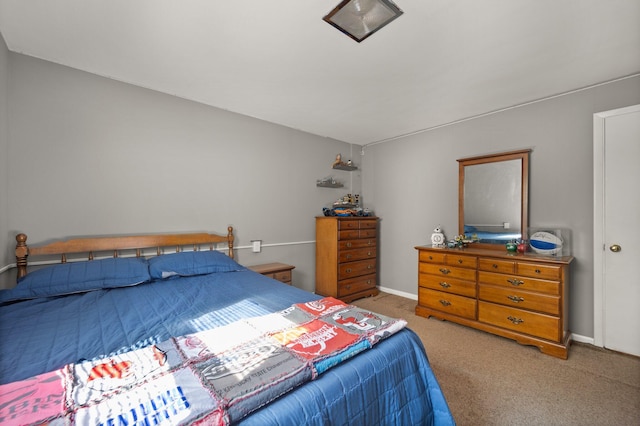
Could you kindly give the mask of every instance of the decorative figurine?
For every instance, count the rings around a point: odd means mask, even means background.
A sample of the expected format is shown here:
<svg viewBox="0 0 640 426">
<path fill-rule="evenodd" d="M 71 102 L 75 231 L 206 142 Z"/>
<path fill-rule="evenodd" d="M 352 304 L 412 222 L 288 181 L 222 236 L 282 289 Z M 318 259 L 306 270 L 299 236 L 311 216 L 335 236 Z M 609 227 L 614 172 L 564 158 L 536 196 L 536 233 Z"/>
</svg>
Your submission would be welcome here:
<svg viewBox="0 0 640 426">
<path fill-rule="evenodd" d="M 445 245 L 445 238 L 440 226 L 438 226 L 434 229 L 434 233 L 431 235 L 431 239 L 432 247 L 444 247 Z"/>
</svg>

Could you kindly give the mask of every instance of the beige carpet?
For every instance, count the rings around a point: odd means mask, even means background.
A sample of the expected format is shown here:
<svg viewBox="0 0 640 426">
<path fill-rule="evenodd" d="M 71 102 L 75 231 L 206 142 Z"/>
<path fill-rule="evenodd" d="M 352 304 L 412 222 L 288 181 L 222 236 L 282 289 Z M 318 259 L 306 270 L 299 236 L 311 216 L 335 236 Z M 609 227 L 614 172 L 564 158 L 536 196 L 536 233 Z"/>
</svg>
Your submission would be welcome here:
<svg viewBox="0 0 640 426">
<path fill-rule="evenodd" d="M 411 329 L 419 335 L 424 344 L 431 364 L 458 425 L 640 425 L 640 358 L 603 350 L 590 345 L 574 343 L 570 348 L 568 360 L 561 360 L 541 353 L 537 348 L 520 345 L 513 341 L 452 323 L 431 318 L 417 317 L 414 312 L 416 301 L 381 292 L 380 296 L 357 300 L 352 304 L 389 316 L 405 319 Z"/>
</svg>

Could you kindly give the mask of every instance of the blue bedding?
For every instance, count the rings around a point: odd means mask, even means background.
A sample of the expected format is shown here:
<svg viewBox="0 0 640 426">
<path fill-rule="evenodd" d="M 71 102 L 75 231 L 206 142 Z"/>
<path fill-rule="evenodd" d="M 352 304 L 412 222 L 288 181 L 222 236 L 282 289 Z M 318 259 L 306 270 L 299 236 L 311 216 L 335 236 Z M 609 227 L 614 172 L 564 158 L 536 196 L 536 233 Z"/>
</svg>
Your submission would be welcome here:
<svg viewBox="0 0 640 426">
<path fill-rule="evenodd" d="M 320 299 L 315 295 L 284 284 L 242 268 L 233 271 L 191 276 L 173 276 L 167 279 L 153 280 L 138 285 L 115 288 L 100 288 L 80 293 L 8 302 L 0 308 L 0 340 L 3 344 L 0 354 L 0 382 L 4 384 L 24 379 L 60 368 L 66 364 L 121 353 L 164 341 L 173 336 L 180 336 L 229 324 L 243 318 L 278 312 L 296 303 Z M 318 424 L 399 424 L 454 424 L 446 402 L 429 364 L 422 343 L 412 331 L 405 329 L 365 352 L 329 370 L 318 379 L 300 387 L 244 418 L 241 423 L 249 425 Z"/>
</svg>

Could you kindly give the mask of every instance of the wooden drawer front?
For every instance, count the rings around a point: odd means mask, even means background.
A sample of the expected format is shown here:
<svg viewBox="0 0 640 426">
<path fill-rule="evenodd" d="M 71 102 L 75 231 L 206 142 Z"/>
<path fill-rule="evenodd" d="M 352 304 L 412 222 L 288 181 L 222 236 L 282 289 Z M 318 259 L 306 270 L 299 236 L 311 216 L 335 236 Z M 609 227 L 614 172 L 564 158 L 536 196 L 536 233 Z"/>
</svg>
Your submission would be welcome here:
<svg viewBox="0 0 640 426">
<path fill-rule="evenodd" d="M 359 237 L 359 230 L 355 229 L 356 230 L 344 230 L 338 231 L 338 240 L 343 240 L 358 239 Z"/>
<path fill-rule="evenodd" d="M 265 275 L 282 282 L 285 283 L 290 283 L 292 279 L 292 276 L 291 271 L 282 271 L 278 272 L 272 273 Z"/>
<path fill-rule="evenodd" d="M 420 251 L 419 254 L 419 261 L 422 262 L 433 263 L 444 264 L 446 255 L 445 253 L 438 253 L 432 252 Z"/>
<path fill-rule="evenodd" d="M 377 220 L 360 220 L 359 223 L 359 228 L 362 229 L 376 229 L 377 227 Z"/>
<path fill-rule="evenodd" d="M 480 301 L 478 305 L 478 317 L 479 321 L 507 329 L 558 342 L 561 340 L 560 319 L 557 317 L 499 305 L 491 303 Z"/>
<path fill-rule="evenodd" d="M 357 220 L 338 220 L 338 229 L 341 230 L 351 230 L 349 229 L 355 230 L 359 229 L 359 221 Z"/>
<path fill-rule="evenodd" d="M 476 298 L 476 286 L 475 282 L 435 276 L 430 274 L 419 274 L 419 284 L 420 286 L 432 289 L 461 295 Z"/>
<path fill-rule="evenodd" d="M 514 290 L 503 287 L 492 286 L 481 284 L 479 287 L 479 298 L 483 300 L 498 303 L 503 305 L 541 312 L 553 315 L 560 315 L 560 297 L 537 293 Z"/>
<path fill-rule="evenodd" d="M 369 247 L 371 248 L 366 248 L 350 250 L 339 250 L 339 257 L 338 261 L 342 263 L 343 262 L 347 262 L 372 258 L 376 258 L 376 247 Z"/>
<path fill-rule="evenodd" d="M 377 234 L 377 230 L 375 229 L 361 229 L 359 232 L 359 238 L 375 238 Z"/>
<path fill-rule="evenodd" d="M 371 274 L 355 278 L 339 281 L 338 283 L 337 294 L 339 298 L 345 296 L 362 291 L 368 290 L 376 287 L 376 274 Z"/>
<path fill-rule="evenodd" d="M 511 274 L 515 273 L 515 262 L 488 258 L 479 258 L 479 270 L 485 271 Z"/>
<path fill-rule="evenodd" d="M 559 280 L 561 276 L 561 266 L 549 265 L 530 263 L 518 262 L 516 265 L 516 272 L 518 275 L 522 275 L 535 278 L 548 279 L 555 280 Z"/>
<path fill-rule="evenodd" d="M 531 278 L 520 276 L 504 274 L 498 274 L 481 271 L 479 273 L 478 282 L 481 284 L 491 284 L 511 288 L 515 288 L 522 290 L 535 291 L 551 295 L 560 295 L 560 284 L 558 281 L 544 280 Z"/>
<path fill-rule="evenodd" d="M 419 289 L 419 304 L 426 307 L 436 310 L 471 319 L 476 319 L 476 299 L 429 289 L 421 287 Z"/>
<path fill-rule="evenodd" d="M 364 239 L 370 239 L 376 237 L 376 229 L 369 229 L 359 230 L 344 230 L 338 231 L 338 240 Z"/>
<path fill-rule="evenodd" d="M 360 261 L 350 262 L 338 265 L 338 279 L 341 280 L 363 275 L 374 273 L 376 272 L 376 259 L 369 259 Z"/>
<path fill-rule="evenodd" d="M 424 263 L 419 263 L 419 272 L 433 274 L 441 277 L 462 279 L 463 280 L 476 281 L 476 269 L 469 269 L 452 267 L 447 265 L 443 265 Z"/>
<path fill-rule="evenodd" d="M 474 256 L 455 255 L 447 254 L 445 262 L 448 265 L 475 269 L 477 266 L 477 258 Z"/>
<path fill-rule="evenodd" d="M 357 239 L 355 240 L 346 240 L 338 242 L 338 246 L 340 250 L 345 250 L 370 247 L 377 248 L 376 239 Z"/>
</svg>

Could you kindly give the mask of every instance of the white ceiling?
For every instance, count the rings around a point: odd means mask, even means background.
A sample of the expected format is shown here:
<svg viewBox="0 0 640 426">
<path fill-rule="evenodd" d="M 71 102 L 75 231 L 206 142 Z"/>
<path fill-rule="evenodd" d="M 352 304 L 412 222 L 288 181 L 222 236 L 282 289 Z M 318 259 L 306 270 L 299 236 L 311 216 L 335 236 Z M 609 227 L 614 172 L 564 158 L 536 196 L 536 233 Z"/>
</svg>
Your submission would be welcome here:
<svg viewBox="0 0 640 426">
<path fill-rule="evenodd" d="M 635 74 L 640 73 L 640 0 L 396 0 L 404 15 L 359 44 L 321 20 L 340 0 L 0 0 L 0 29 L 9 50 L 323 136 L 361 145 L 387 140 L 475 116 Z"/>
</svg>

